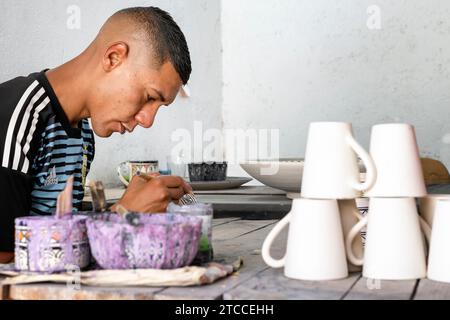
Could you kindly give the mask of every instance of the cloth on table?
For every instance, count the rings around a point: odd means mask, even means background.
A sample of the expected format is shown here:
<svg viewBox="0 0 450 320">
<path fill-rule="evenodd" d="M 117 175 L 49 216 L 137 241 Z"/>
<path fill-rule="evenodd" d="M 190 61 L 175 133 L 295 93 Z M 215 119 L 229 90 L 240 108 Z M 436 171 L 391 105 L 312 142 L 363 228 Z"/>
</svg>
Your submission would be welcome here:
<svg viewBox="0 0 450 320">
<path fill-rule="evenodd" d="M 0 264 L 0 274 L 6 276 L 5 280 L 0 281 L 0 285 L 7 285 L 33 283 L 47 282 L 62 283 L 77 283 L 88 286 L 112 286 L 116 287 L 131 286 L 192 286 L 208 284 L 212 283 L 231 274 L 239 269 L 244 262 L 240 256 L 237 260 L 230 264 L 223 264 L 215 262 L 211 262 L 203 266 L 191 266 L 175 269 L 144 269 L 122 270 L 102 270 L 80 271 L 81 272 L 72 271 L 64 273 L 52 274 L 48 274 L 25 272 L 18 272 L 14 270 L 14 264 Z"/>
</svg>

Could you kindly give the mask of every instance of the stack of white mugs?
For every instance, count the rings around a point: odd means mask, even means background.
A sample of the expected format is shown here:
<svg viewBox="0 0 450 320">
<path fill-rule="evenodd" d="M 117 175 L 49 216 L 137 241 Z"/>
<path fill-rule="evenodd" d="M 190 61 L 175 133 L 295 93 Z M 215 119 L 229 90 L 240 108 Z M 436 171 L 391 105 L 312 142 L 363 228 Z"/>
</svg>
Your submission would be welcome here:
<svg viewBox="0 0 450 320">
<path fill-rule="evenodd" d="M 417 279 L 427 277 L 439 281 L 450 282 L 450 251 L 447 247 L 450 242 L 450 196 L 428 197 L 425 185 L 414 127 L 403 123 L 381 124 L 372 127 L 369 155 L 354 139 L 351 124 L 340 122 L 316 122 L 310 124 L 306 149 L 300 197 L 293 200 L 291 211 L 273 228 L 265 240 L 262 249 L 263 260 L 271 267 L 284 267 L 285 277 L 303 280 L 329 280 L 345 278 L 350 272 L 362 267 L 363 276 L 371 279 L 398 280 Z M 281 259 L 273 259 L 269 253 L 272 242 L 287 224 L 289 224 L 288 239 L 285 256 Z M 365 217 L 361 215 L 356 205 L 356 199 L 369 196 L 369 209 Z M 417 209 L 416 198 L 420 198 L 427 203 L 427 216 L 425 220 L 420 217 Z M 361 183 L 358 156 L 366 169 L 365 181 Z M 367 228 L 364 248 L 362 244 L 361 232 L 363 228 Z"/>
</svg>

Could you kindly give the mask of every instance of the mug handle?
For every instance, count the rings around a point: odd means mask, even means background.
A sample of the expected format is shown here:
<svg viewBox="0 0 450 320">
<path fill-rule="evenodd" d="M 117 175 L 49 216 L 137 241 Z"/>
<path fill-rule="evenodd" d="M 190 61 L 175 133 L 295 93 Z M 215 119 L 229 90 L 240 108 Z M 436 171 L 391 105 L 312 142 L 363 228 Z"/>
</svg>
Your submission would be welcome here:
<svg viewBox="0 0 450 320">
<path fill-rule="evenodd" d="M 270 248 L 273 242 L 278 235 L 281 230 L 290 222 L 291 214 L 292 213 L 288 213 L 283 219 L 278 222 L 275 226 L 269 233 L 263 243 L 262 250 L 262 257 L 266 264 L 274 268 L 279 268 L 284 266 L 285 262 L 286 254 L 280 259 L 274 259 L 270 254 Z"/>
<path fill-rule="evenodd" d="M 363 258 L 357 258 L 354 253 L 352 248 L 352 244 L 356 236 L 358 235 L 360 236 L 361 229 L 367 225 L 368 220 L 368 216 L 364 216 L 359 222 L 355 224 L 349 232 L 345 240 L 346 249 L 348 260 L 354 265 L 358 266 L 362 266 L 363 264 Z"/>
<path fill-rule="evenodd" d="M 118 176 L 121 182 L 125 184 L 127 187 L 129 183 L 125 178 L 124 178 L 121 172 L 121 168 L 124 164 L 128 164 L 129 163 L 128 161 L 120 163 L 117 167 L 117 170 Z"/>
<path fill-rule="evenodd" d="M 374 185 L 376 181 L 377 173 L 375 165 L 372 158 L 361 146 L 354 138 L 352 135 L 349 135 L 347 141 L 356 154 L 360 157 L 366 168 L 366 179 L 364 183 L 354 183 L 353 188 L 359 191 L 365 191 L 369 189 Z"/>
<path fill-rule="evenodd" d="M 351 200 L 355 202 L 355 206 L 351 209 L 355 209 L 357 210 L 352 210 L 352 214 L 360 221 L 363 217 L 363 216 L 360 211 L 357 205 L 356 200 L 356 199 Z"/>
</svg>

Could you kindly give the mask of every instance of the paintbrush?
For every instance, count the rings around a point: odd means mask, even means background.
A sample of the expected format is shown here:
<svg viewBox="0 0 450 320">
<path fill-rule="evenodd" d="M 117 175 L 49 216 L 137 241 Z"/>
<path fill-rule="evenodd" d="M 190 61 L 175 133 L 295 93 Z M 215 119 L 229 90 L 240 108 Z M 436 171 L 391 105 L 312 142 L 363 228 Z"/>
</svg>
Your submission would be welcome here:
<svg viewBox="0 0 450 320">
<path fill-rule="evenodd" d="M 92 181 L 89 183 L 89 187 L 91 190 L 92 206 L 92 210 L 95 212 L 102 212 L 106 211 L 107 204 L 104 189 L 103 183 L 100 181 Z"/>
</svg>

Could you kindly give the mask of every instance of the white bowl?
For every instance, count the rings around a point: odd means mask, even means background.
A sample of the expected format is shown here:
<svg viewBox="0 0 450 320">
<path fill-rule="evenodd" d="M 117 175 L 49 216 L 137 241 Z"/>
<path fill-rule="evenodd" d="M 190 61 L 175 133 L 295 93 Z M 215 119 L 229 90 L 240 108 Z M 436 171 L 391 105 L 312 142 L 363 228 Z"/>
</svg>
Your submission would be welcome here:
<svg viewBox="0 0 450 320">
<path fill-rule="evenodd" d="M 302 177 L 304 160 L 300 158 L 282 158 L 278 160 L 250 160 L 239 165 L 251 176 L 255 179 L 268 186 L 288 192 L 292 192 L 296 193 L 300 192 L 301 181 Z M 264 170 L 267 170 L 276 165 L 278 165 L 278 171 L 272 175 L 264 174 Z"/>
<path fill-rule="evenodd" d="M 304 158 L 281 158 L 277 160 L 249 160 L 246 162 L 240 163 L 240 166 L 251 176 L 265 185 L 291 193 L 299 193 L 301 188 L 301 183 L 304 164 Z M 264 170 L 268 170 L 273 165 L 278 165 L 278 172 L 271 175 L 267 174 L 264 174 Z M 365 169 L 361 161 L 359 161 L 361 176 L 361 181 L 364 181 Z"/>
</svg>

